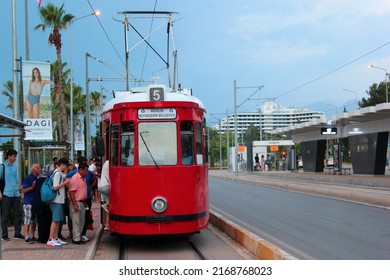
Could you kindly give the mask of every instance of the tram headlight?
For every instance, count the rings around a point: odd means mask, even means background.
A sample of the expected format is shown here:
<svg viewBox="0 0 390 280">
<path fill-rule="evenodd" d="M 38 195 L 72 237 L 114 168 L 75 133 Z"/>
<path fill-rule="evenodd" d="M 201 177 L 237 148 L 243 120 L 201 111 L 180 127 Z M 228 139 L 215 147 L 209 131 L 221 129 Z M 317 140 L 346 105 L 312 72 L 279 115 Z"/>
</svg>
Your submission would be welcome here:
<svg viewBox="0 0 390 280">
<path fill-rule="evenodd" d="M 167 208 L 167 200 L 165 198 L 161 197 L 157 197 L 152 200 L 152 209 L 157 213 L 163 213 Z"/>
</svg>

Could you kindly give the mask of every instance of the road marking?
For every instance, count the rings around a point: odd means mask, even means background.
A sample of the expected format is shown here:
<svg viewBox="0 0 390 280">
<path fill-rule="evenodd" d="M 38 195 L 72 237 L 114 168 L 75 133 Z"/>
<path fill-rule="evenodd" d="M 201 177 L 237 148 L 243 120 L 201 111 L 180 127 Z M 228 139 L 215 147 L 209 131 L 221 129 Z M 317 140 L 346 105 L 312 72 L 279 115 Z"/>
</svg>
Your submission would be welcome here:
<svg viewBox="0 0 390 280">
<path fill-rule="evenodd" d="M 336 219 L 326 216 L 318 214 L 313 213 L 311 212 L 307 212 L 308 214 L 313 216 L 322 218 L 328 220 L 340 223 L 343 223 L 344 225 L 345 221 Z"/>
</svg>

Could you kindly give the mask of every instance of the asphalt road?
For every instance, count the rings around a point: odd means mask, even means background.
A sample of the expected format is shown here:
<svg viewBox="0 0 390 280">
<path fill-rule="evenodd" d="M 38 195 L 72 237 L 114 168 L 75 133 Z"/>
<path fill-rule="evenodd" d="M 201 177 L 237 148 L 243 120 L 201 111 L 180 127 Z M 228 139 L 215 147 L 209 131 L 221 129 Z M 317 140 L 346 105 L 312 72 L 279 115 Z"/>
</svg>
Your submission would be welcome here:
<svg viewBox="0 0 390 280">
<path fill-rule="evenodd" d="M 349 260 L 390 259 L 390 213 L 389 209 L 305 194 L 226 180 L 210 176 L 210 208 L 257 235 L 271 242 L 299 259 L 309 259 L 334 260 L 345 259 Z"/>
</svg>

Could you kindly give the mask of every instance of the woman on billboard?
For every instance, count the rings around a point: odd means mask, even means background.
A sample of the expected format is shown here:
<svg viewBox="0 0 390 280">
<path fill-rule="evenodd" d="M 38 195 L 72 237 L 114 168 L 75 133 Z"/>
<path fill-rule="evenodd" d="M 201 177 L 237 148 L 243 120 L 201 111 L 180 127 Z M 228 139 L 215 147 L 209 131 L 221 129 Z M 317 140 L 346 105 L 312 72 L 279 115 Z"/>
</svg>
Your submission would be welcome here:
<svg viewBox="0 0 390 280">
<path fill-rule="evenodd" d="M 50 80 L 42 80 L 41 74 L 39 69 L 36 66 L 32 71 L 32 77 L 30 82 L 28 91 L 24 104 L 25 110 L 27 110 L 28 114 L 28 118 L 39 118 L 40 116 L 40 97 L 42 93 L 43 89 L 45 85 L 50 84 Z"/>
</svg>

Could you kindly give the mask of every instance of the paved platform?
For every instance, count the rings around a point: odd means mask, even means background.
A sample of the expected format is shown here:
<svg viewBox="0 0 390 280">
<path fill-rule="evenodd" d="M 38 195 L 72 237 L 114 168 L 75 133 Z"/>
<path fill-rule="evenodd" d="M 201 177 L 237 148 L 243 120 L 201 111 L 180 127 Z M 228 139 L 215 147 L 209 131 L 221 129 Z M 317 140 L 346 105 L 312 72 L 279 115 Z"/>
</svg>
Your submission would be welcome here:
<svg viewBox="0 0 390 280">
<path fill-rule="evenodd" d="M 95 247 L 98 240 L 98 236 L 102 229 L 100 222 L 100 203 L 93 203 L 92 208 L 93 217 L 94 221 L 93 230 L 87 230 L 87 236 L 91 239 L 85 244 L 78 245 L 72 243 L 71 239 L 67 239 L 68 244 L 60 247 L 52 248 L 46 246 L 48 245 L 37 242 L 33 244 L 29 244 L 22 240 L 13 240 L 14 232 L 14 227 L 8 227 L 10 241 L 5 241 L 1 240 L 2 256 L 2 260 L 89 260 L 94 254 Z M 67 225 L 63 225 L 62 234 L 65 238 L 69 236 L 69 231 Z M 37 231 L 35 236 L 37 239 Z"/>
</svg>

